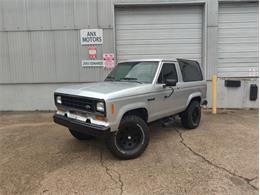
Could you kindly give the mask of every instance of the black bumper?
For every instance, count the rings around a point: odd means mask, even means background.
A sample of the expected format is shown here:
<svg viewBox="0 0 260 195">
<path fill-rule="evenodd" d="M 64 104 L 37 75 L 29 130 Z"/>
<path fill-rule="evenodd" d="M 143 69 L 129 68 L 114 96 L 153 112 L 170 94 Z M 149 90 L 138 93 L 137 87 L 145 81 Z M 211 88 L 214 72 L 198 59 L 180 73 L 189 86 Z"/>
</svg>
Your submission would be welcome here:
<svg viewBox="0 0 260 195">
<path fill-rule="evenodd" d="M 64 126 L 79 132 L 98 137 L 103 137 L 109 134 L 110 130 L 110 128 L 108 127 L 97 125 L 92 124 L 79 121 L 74 119 L 68 118 L 64 116 L 56 114 L 53 117 L 54 122 L 56 123 Z"/>
</svg>

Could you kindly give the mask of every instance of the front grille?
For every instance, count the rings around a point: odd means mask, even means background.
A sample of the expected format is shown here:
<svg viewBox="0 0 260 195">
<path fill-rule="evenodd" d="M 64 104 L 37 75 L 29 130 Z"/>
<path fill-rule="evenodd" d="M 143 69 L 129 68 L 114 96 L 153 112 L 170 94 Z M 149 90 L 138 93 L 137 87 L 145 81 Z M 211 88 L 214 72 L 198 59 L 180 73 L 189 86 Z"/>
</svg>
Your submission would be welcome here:
<svg viewBox="0 0 260 195">
<path fill-rule="evenodd" d="M 89 99 L 84 97 L 63 95 L 61 95 L 60 94 L 62 103 L 61 105 L 68 107 L 75 108 L 81 110 L 92 112 L 96 111 L 95 110 L 95 100 Z"/>
</svg>

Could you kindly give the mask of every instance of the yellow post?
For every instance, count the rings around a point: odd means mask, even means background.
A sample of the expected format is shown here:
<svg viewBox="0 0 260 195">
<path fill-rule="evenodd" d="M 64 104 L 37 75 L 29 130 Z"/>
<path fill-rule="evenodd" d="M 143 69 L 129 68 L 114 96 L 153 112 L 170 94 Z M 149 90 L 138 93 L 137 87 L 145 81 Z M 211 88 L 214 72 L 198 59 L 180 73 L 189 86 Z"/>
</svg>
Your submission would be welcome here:
<svg viewBox="0 0 260 195">
<path fill-rule="evenodd" d="M 216 105 L 217 101 L 216 103 L 217 93 L 217 88 L 216 90 L 217 86 L 217 77 L 218 76 L 214 75 L 212 77 L 212 114 L 216 114 L 217 112 Z"/>
</svg>

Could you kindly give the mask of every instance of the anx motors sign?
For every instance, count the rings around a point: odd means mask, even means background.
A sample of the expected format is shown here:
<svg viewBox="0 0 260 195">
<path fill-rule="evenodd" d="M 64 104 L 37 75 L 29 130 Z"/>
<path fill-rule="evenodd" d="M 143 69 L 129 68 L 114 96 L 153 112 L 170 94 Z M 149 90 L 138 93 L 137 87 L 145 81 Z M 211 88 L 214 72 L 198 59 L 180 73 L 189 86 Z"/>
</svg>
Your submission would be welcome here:
<svg viewBox="0 0 260 195">
<path fill-rule="evenodd" d="M 80 29 L 81 41 L 81 45 L 88 45 L 103 44 L 103 29 L 82 29 L 81 31 Z"/>
</svg>

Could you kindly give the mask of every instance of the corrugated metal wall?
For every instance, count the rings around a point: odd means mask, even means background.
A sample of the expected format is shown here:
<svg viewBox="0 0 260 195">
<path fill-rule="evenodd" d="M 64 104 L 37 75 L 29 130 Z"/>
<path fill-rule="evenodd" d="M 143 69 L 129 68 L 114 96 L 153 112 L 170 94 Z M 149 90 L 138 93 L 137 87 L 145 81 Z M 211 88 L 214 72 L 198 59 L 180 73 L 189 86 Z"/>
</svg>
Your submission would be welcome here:
<svg viewBox="0 0 260 195">
<path fill-rule="evenodd" d="M 80 45 L 79 29 L 88 28 L 104 28 L 104 47 L 97 46 L 97 58 L 102 59 L 103 52 L 113 52 L 112 5 L 112 0 L 18 0 L 0 0 L 0 83 L 47 83 L 70 82 L 78 82 L 102 80 L 107 71 L 99 67 L 81 68 L 81 60 L 87 59 L 87 47 Z"/>
<path fill-rule="evenodd" d="M 195 59 L 201 63 L 202 56 L 203 12 L 203 7 L 199 5 L 178 5 L 172 6 L 166 5 L 168 6 L 159 6 L 131 7 L 116 8 L 116 40 L 117 56 L 118 60 L 149 58 L 164 58 L 169 59 L 178 57 L 179 58 Z"/>
<path fill-rule="evenodd" d="M 217 68 L 219 77 L 254 77 L 258 76 L 259 42 L 258 32 L 259 27 L 258 12 L 258 2 L 239 2 L 237 3 L 221 3 L 219 6 L 219 14 L 218 37 L 218 61 Z"/>
<path fill-rule="evenodd" d="M 203 37 L 202 55 L 205 66 L 205 73 L 209 88 L 208 93 L 208 99 L 210 104 L 211 96 L 211 78 L 212 74 L 217 72 L 216 68 L 218 56 L 218 24 L 219 5 L 225 2 L 232 3 L 254 1 L 252 0 L 0 0 L 0 110 L 32 110 L 39 109 L 46 110 L 55 108 L 53 102 L 53 92 L 56 88 L 76 82 L 84 82 L 101 80 L 107 72 L 101 68 L 81 68 L 81 60 L 86 59 L 88 54 L 87 47 L 80 45 L 79 29 L 92 28 L 103 28 L 104 41 L 103 45 L 97 46 L 97 55 L 100 60 L 103 53 L 114 52 L 115 41 L 114 43 L 113 20 L 114 14 L 113 3 L 123 5 L 133 5 L 140 4 L 144 7 L 150 4 L 163 4 L 174 3 L 181 4 L 185 6 L 197 5 L 206 8 L 202 10 L 203 26 Z M 249 101 L 248 94 L 250 83 L 258 83 L 258 78 L 250 78 L 247 80 L 242 80 L 242 87 L 234 89 L 227 89 L 223 86 L 224 80 L 219 79 L 222 87 L 218 87 L 219 96 L 218 107 L 258 107 L 258 101 Z M 236 94 L 247 94 L 240 98 L 232 98 Z M 228 100 L 232 99 L 232 104 Z"/>
</svg>

